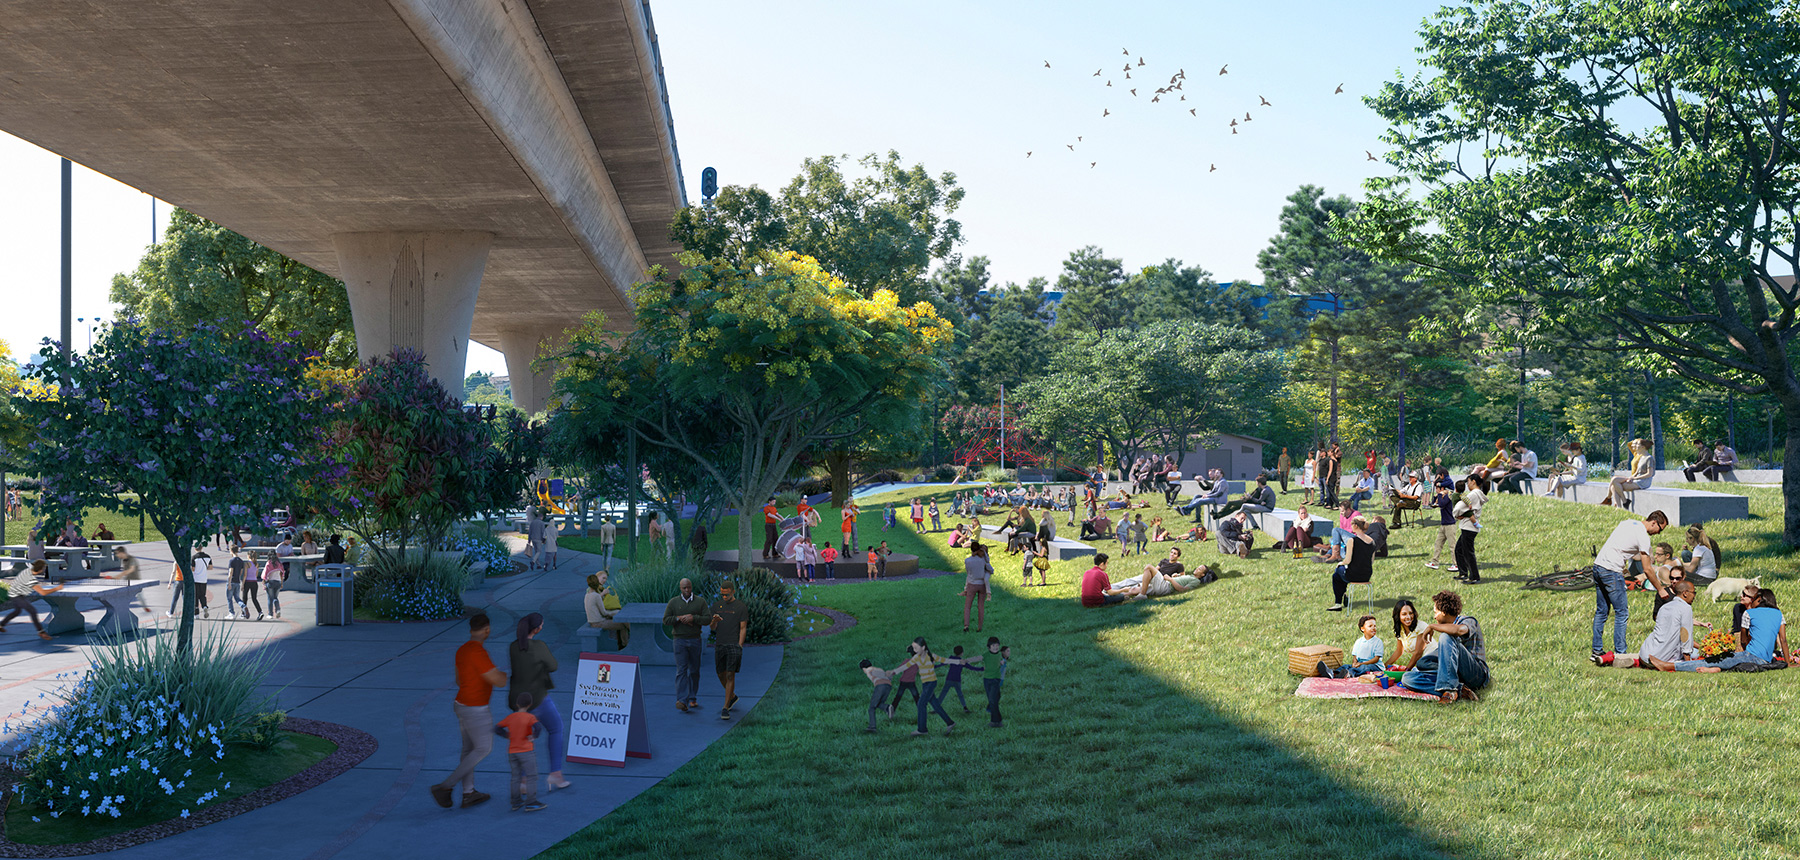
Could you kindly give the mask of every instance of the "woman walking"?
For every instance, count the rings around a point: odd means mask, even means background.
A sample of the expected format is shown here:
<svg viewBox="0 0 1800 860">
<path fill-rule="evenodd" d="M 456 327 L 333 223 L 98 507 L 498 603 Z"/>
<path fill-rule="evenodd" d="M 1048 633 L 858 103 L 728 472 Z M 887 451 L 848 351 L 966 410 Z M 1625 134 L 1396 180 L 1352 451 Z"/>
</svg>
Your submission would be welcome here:
<svg viewBox="0 0 1800 860">
<path fill-rule="evenodd" d="M 917 729 L 912 733 L 914 737 L 927 735 L 928 708 L 934 709 L 946 724 L 945 733 L 955 730 L 955 723 L 944 710 L 935 693 L 937 681 L 936 668 L 940 661 L 929 650 L 923 637 L 919 637 L 908 647 L 913 655 L 894 672 L 899 672 L 908 668 L 916 668 L 922 688 L 918 698 Z"/>
<path fill-rule="evenodd" d="M 971 603 L 977 603 L 977 631 L 981 630 L 985 622 L 985 604 L 991 593 L 991 578 L 994 572 L 987 554 L 986 544 L 977 544 L 972 546 L 970 555 L 965 561 L 965 601 L 963 625 L 963 632 L 969 632 L 969 611 Z"/>
<path fill-rule="evenodd" d="M 285 577 L 285 571 L 279 555 L 275 553 L 271 553 L 262 573 L 264 593 L 268 601 L 269 614 L 276 619 L 281 618 L 280 593 Z"/>
<path fill-rule="evenodd" d="M 521 692 L 529 693 L 534 704 L 531 713 L 543 727 L 546 733 L 545 744 L 549 756 L 548 792 L 569 788 L 570 784 L 562 774 L 566 744 L 563 719 L 548 693 L 553 687 L 551 676 L 559 666 L 549 647 L 535 638 L 542 629 L 544 621 L 542 614 L 533 612 L 519 619 L 515 641 L 508 651 L 511 661 L 511 689 L 515 694 Z"/>
<path fill-rule="evenodd" d="M 262 573 L 258 565 L 256 557 L 253 553 L 246 566 L 243 581 L 243 595 L 242 599 L 243 609 L 242 619 L 248 620 L 250 607 L 254 604 L 257 614 L 257 620 L 262 620 L 266 615 L 258 594 L 261 583 Z"/>
</svg>

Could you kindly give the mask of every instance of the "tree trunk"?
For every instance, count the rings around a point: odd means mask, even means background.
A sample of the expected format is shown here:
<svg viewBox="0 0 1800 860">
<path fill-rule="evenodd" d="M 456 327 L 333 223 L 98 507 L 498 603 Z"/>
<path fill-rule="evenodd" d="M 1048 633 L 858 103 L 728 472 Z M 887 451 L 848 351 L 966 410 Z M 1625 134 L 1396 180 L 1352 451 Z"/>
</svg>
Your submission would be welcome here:
<svg viewBox="0 0 1800 860">
<path fill-rule="evenodd" d="M 1330 411 L 1330 442 L 1335 443 L 1339 441 L 1339 402 L 1338 381 L 1339 339 L 1334 333 L 1331 345 Z"/>
<path fill-rule="evenodd" d="M 1398 396 L 1398 409 L 1396 455 L 1396 464 L 1403 471 L 1407 469 L 1406 450 L 1406 406 L 1404 385 L 1401 385 Z"/>
<path fill-rule="evenodd" d="M 831 497 L 830 504 L 841 509 L 850 499 L 850 468 L 852 460 L 849 450 L 833 450 L 826 453 L 825 458 L 830 474 Z"/>
<path fill-rule="evenodd" d="M 1660 418 L 1660 400 L 1654 384 L 1655 382 L 1649 371 L 1645 370 L 1644 375 L 1650 402 L 1649 404 L 1654 467 L 1659 470 L 1664 469 L 1665 465 L 1662 426 Z"/>
<path fill-rule="evenodd" d="M 747 500 L 740 500 L 737 534 L 737 569 L 742 571 L 751 569 L 751 556 L 753 536 L 753 512 Z"/>
<path fill-rule="evenodd" d="M 1785 434 L 1785 448 L 1782 459 L 1783 472 L 1782 487 L 1784 513 L 1782 538 L 1785 545 L 1791 548 L 1800 547 L 1800 390 L 1791 390 L 1795 387 L 1790 383 L 1790 390 L 1777 397 L 1786 427 Z"/>
</svg>

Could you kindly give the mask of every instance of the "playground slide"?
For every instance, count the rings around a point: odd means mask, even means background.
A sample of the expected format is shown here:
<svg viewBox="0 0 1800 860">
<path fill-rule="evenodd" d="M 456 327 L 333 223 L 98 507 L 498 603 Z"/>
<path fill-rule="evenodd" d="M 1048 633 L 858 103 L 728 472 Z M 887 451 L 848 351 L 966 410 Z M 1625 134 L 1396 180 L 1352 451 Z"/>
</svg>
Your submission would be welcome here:
<svg viewBox="0 0 1800 860">
<path fill-rule="evenodd" d="M 568 512 L 558 501 L 564 499 L 562 479 L 540 479 L 537 484 L 537 498 L 540 505 L 547 508 L 554 514 L 567 514 Z"/>
</svg>

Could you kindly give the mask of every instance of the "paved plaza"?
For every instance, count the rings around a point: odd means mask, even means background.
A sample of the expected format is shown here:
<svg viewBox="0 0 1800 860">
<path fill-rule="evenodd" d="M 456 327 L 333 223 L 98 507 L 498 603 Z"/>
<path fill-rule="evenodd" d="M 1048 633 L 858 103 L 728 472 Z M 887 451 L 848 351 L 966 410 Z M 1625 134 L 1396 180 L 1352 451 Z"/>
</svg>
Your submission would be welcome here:
<svg viewBox="0 0 1800 860">
<path fill-rule="evenodd" d="M 506 758 L 499 743 L 478 774 L 476 787 L 496 798 L 472 810 L 438 808 L 425 787 L 444 778 L 456 763 L 460 742 L 451 708 L 453 651 L 467 640 L 467 622 L 357 623 L 348 627 L 316 627 L 314 595 L 282 591 L 283 619 L 258 622 L 195 619 L 197 633 L 221 629 L 251 649 L 270 649 L 278 655 L 267 689 L 291 716 L 340 723 L 372 734 L 380 744 L 375 754 L 347 773 L 294 797 L 225 821 L 112 854 L 124 858 L 183 858 L 253 852 L 256 857 L 316 860 L 338 856 L 479 856 L 497 858 L 533 856 L 614 809 L 683 765 L 745 717 L 767 691 L 782 663 L 782 646 L 747 647 L 737 689 L 741 700 L 732 722 L 716 718 L 723 697 L 711 670 L 703 671 L 700 713 L 683 715 L 673 708 L 673 670 L 651 666 L 642 675 L 652 759 L 630 759 L 624 768 L 569 763 L 565 772 L 574 787 L 540 797 L 549 807 L 523 822 L 505 803 Z M 543 634 L 560 663 L 553 695 L 567 720 L 579 651 L 575 631 L 585 623 L 581 602 L 585 576 L 598 569 L 599 557 L 564 549 L 561 568 L 493 579 L 466 594 L 467 604 L 486 610 L 495 627 L 487 645 L 502 671 L 516 619 L 535 610 L 546 618 Z M 66 635 L 47 643 L 32 635 L 28 619 L 20 618 L 0 637 L 0 698 L 10 737 L 17 736 L 24 706 L 79 678 L 91 647 L 84 636 Z M 131 545 L 149 577 L 165 581 L 170 561 L 164 544 Z M 172 635 L 172 621 L 161 618 L 171 593 L 160 583 L 144 592 L 164 635 Z M 214 610 L 224 607 L 223 585 L 211 586 Z M 492 704 L 496 717 L 504 716 L 499 693 Z M 97 603 L 88 614 L 90 623 L 102 615 Z"/>
</svg>

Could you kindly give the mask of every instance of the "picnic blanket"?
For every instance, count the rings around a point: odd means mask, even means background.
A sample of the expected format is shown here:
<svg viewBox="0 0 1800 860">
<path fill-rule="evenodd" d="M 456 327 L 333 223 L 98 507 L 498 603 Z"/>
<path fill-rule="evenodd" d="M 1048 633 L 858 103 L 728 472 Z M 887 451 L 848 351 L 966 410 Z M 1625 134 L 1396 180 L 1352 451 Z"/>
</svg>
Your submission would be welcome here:
<svg viewBox="0 0 1800 860">
<path fill-rule="evenodd" d="M 1340 679 L 1317 677 L 1309 677 L 1301 680 L 1295 694 L 1300 697 L 1329 699 L 1350 698 L 1389 697 L 1435 701 L 1437 696 L 1406 689 L 1397 685 L 1384 689 L 1378 683 L 1369 683 L 1360 678 Z"/>
</svg>

